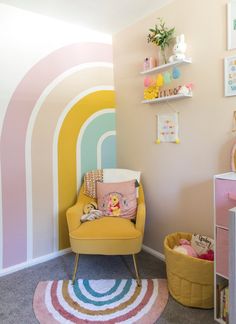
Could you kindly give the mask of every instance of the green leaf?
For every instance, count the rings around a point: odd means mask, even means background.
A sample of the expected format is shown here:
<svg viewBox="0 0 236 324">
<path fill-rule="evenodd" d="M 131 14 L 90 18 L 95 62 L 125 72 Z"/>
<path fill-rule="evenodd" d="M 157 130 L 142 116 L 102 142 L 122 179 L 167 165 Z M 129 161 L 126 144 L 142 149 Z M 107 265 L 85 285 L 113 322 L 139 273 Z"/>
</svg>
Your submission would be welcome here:
<svg viewBox="0 0 236 324">
<path fill-rule="evenodd" d="M 157 18 L 159 22 L 159 24 L 155 24 L 154 28 L 150 28 L 149 30 L 148 39 L 147 37 L 148 42 L 151 42 L 159 46 L 164 50 L 165 46 L 169 46 L 170 42 L 173 38 L 174 37 L 175 27 L 168 29 L 165 25 L 163 18 Z"/>
</svg>

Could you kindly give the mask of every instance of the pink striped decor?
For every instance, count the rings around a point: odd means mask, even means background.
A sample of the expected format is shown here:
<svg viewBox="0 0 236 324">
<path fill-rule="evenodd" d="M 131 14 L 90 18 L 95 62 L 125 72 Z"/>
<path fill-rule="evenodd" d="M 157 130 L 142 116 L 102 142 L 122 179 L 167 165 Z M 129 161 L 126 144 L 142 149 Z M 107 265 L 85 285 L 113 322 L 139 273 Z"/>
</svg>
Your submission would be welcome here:
<svg viewBox="0 0 236 324">
<path fill-rule="evenodd" d="M 14 265 L 25 262 L 33 257 L 33 253 L 29 253 L 29 246 L 33 244 L 27 237 L 29 230 L 32 237 L 34 236 L 33 229 L 29 228 L 28 219 L 32 216 L 27 214 L 27 198 L 26 167 L 26 142 L 31 143 L 31 138 L 27 139 L 27 132 L 32 114 L 34 109 L 42 95 L 49 86 L 65 73 L 69 73 L 65 78 L 70 78 L 69 72 L 78 66 L 84 64 L 97 62 L 104 63 L 112 63 L 112 49 L 110 44 L 90 42 L 73 44 L 59 49 L 53 52 L 33 66 L 21 81 L 15 90 L 8 105 L 4 120 L 1 137 L 1 148 L 2 202 L 2 232 L 3 236 L 2 241 L 2 265 L 4 269 Z M 42 256 L 49 247 L 40 247 L 41 250 L 35 252 L 36 256 Z M 42 123 L 39 110 L 37 117 Z M 41 174 L 42 178 L 47 181 L 46 175 Z M 47 245 L 52 246 L 51 238 Z M 59 95 L 57 95 L 58 102 L 61 102 Z M 58 120 L 53 119 L 54 126 Z M 41 132 L 44 133 L 44 129 L 41 126 Z M 43 227 L 41 230 L 47 234 Z M 37 125 L 37 119 L 34 124 Z M 40 210 L 41 213 L 45 211 Z"/>
</svg>

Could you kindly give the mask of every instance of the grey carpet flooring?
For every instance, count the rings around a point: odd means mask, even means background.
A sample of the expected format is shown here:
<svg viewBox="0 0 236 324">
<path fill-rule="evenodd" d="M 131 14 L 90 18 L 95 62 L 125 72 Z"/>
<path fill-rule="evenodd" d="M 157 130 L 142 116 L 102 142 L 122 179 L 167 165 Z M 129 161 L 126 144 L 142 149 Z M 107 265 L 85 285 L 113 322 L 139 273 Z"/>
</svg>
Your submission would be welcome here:
<svg viewBox="0 0 236 324">
<path fill-rule="evenodd" d="M 33 297 L 35 289 L 39 281 L 70 279 L 73 269 L 74 255 L 71 253 L 52 260 L 17 272 L 0 278 L 0 324 L 31 324 L 38 323 L 34 315 L 32 304 Z M 76 277 L 92 279 L 103 279 L 130 278 L 133 274 L 133 270 L 132 257 L 127 256 L 123 257 L 115 256 L 95 256 L 81 255 L 79 262 L 79 271 Z M 201 324 L 215 323 L 213 317 L 213 310 L 204 310 L 185 307 L 177 303 L 170 295 L 166 308 L 156 323 L 159 324 Z M 141 278 L 166 278 L 165 263 L 159 260 L 143 251 L 138 255 L 138 261 Z"/>
</svg>

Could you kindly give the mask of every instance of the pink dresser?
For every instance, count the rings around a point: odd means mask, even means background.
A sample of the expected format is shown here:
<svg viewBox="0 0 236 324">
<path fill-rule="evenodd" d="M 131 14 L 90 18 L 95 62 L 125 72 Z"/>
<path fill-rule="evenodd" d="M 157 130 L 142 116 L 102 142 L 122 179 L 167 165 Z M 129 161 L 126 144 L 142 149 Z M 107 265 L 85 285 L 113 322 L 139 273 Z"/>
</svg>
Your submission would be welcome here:
<svg viewBox="0 0 236 324">
<path fill-rule="evenodd" d="M 223 175 L 216 176 L 215 181 L 215 222 L 216 230 L 215 228 L 216 248 L 216 272 L 228 278 L 228 247 L 229 243 L 228 239 L 229 235 L 229 209 L 230 209 L 236 206 L 236 174 L 231 172 Z"/>
<path fill-rule="evenodd" d="M 229 286 L 230 268 L 230 260 L 229 256 L 230 252 L 230 240 L 229 238 L 232 234 L 230 229 L 230 225 L 231 219 L 229 210 L 236 207 L 236 172 L 228 172 L 230 173 L 221 174 L 214 177 L 214 203 L 215 211 L 214 215 L 215 221 L 215 319 L 220 323 L 227 323 L 220 318 L 219 301 L 219 291 L 222 287 Z M 231 251 L 232 249 L 232 241 L 231 243 Z"/>
<path fill-rule="evenodd" d="M 229 234 L 228 230 L 218 227 L 216 227 L 216 273 L 226 278 L 228 278 L 229 272 L 229 260 L 228 256 L 229 238 Z"/>
</svg>

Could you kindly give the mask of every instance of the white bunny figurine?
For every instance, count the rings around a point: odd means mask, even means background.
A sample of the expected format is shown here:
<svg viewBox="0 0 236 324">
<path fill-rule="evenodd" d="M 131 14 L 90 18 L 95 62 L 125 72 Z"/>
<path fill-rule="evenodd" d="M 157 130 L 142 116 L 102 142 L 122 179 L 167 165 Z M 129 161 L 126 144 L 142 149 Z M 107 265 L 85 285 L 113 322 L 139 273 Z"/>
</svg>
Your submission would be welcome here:
<svg viewBox="0 0 236 324">
<path fill-rule="evenodd" d="M 176 43 L 173 48 L 173 51 L 174 55 L 170 56 L 169 61 L 170 63 L 176 61 L 185 59 L 185 54 L 187 45 L 186 44 L 184 38 L 184 34 L 180 34 L 182 35 L 176 37 Z"/>
</svg>

